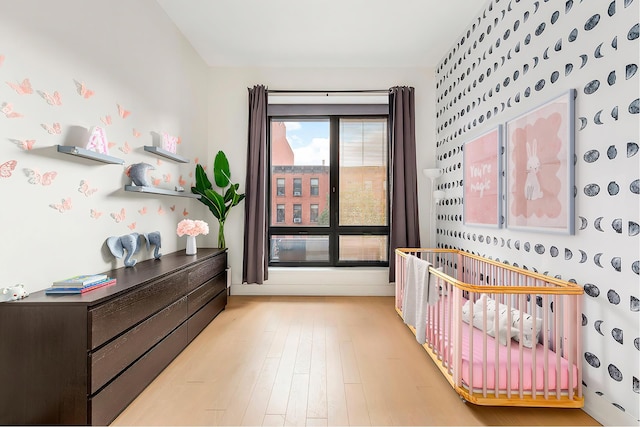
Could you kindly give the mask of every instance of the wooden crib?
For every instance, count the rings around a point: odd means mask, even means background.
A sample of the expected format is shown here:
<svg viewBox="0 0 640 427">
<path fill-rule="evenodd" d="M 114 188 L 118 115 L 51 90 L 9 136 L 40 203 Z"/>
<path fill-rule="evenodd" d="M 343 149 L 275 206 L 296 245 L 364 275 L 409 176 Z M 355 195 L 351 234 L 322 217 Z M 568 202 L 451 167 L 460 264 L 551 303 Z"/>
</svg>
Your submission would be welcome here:
<svg viewBox="0 0 640 427">
<path fill-rule="evenodd" d="M 583 289 L 578 285 L 460 251 L 443 249 L 396 249 L 395 303 L 397 311 L 403 319 L 403 298 L 408 279 L 413 282 L 414 275 L 406 269 L 413 268 L 414 256 L 431 264 L 428 269 L 432 289 L 437 289 L 437 301 L 425 306 L 426 316 L 420 318 L 426 328 L 424 340 L 416 337 L 458 394 L 465 400 L 480 405 L 581 408 L 584 404 L 582 391 L 581 342 L 581 304 Z M 408 327 L 416 334 L 415 324 Z"/>
</svg>

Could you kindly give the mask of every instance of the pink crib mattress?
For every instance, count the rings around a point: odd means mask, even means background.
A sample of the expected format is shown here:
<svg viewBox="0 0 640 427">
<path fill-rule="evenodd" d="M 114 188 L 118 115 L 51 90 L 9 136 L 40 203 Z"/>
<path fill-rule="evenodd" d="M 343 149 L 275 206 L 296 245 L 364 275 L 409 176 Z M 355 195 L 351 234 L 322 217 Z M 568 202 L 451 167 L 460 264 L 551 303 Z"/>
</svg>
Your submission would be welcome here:
<svg viewBox="0 0 640 427">
<path fill-rule="evenodd" d="M 486 385 L 489 390 L 495 389 L 496 381 L 496 369 L 498 373 L 498 389 L 503 392 L 507 390 L 508 381 L 512 392 L 518 392 L 520 384 L 520 375 L 522 375 L 522 385 L 523 391 L 531 392 L 533 388 L 533 380 L 535 376 L 535 389 L 539 392 L 544 390 L 545 378 L 549 392 L 555 392 L 558 378 L 557 373 L 557 354 L 548 348 L 546 358 L 543 345 L 539 344 L 534 348 L 522 348 L 522 368 L 520 372 L 520 350 L 518 341 L 510 340 L 506 346 L 498 344 L 498 352 L 496 357 L 496 339 L 490 336 L 486 335 L 486 355 L 483 349 L 484 334 L 480 329 L 473 327 L 471 340 L 468 323 L 462 323 L 462 368 L 461 376 L 464 384 L 468 388 L 472 378 L 474 390 L 483 389 L 483 361 L 486 360 Z M 559 371 L 560 390 L 569 390 L 569 364 L 567 360 L 561 357 Z M 437 304 L 429 309 L 437 309 L 440 304 L 446 307 L 444 319 L 448 318 L 448 297 L 443 296 Z M 436 336 L 444 340 L 444 347 L 446 352 L 449 346 L 447 327 L 447 334 L 439 330 Z M 572 381 L 571 388 L 577 387 L 577 367 L 573 365 Z M 427 343 L 429 343 L 429 325 L 427 325 Z M 470 342 L 473 342 L 473 353 L 470 352 Z M 506 373 L 510 367 L 510 380 Z M 535 366 L 532 358 L 535 351 Z M 450 357 L 453 357 L 453 352 L 449 351 Z M 547 363 L 547 369 L 545 372 L 545 359 Z M 437 348 L 437 342 L 432 344 Z M 510 352 L 510 362 L 507 361 Z"/>
</svg>

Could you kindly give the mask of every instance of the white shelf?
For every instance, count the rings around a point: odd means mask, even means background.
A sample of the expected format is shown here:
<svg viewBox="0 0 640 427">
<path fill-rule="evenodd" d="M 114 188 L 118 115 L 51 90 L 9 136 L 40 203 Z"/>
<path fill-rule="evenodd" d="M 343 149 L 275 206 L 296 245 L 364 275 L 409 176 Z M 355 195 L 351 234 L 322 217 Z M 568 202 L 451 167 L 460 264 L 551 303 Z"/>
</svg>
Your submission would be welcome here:
<svg viewBox="0 0 640 427">
<path fill-rule="evenodd" d="M 124 160 L 115 157 L 100 153 L 85 149 L 80 147 L 74 146 L 69 146 L 57 145 L 57 151 L 63 153 L 76 156 L 82 157 L 93 160 L 109 164 L 124 164 Z"/>
<path fill-rule="evenodd" d="M 173 160 L 180 163 L 189 163 L 190 160 L 179 155 L 155 146 L 144 146 L 144 150 L 163 157 Z"/>
<path fill-rule="evenodd" d="M 202 196 L 185 191 L 176 191 L 167 189 L 145 186 L 125 185 L 125 191 L 143 193 L 147 193 L 181 197 L 194 198 L 198 199 Z"/>
</svg>

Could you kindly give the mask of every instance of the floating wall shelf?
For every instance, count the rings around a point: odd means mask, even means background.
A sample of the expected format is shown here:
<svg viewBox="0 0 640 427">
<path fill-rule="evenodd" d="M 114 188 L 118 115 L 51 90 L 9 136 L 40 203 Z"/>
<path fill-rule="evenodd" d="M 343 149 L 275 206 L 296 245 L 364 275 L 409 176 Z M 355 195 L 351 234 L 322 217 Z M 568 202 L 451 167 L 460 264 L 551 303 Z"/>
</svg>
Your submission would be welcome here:
<svg viewBox="0 0 640 427">
<path fill-rule="evenodd" d="M 125 191 L 144 193 L 148 193 L 165 195 L 181 197 L 194 198 L 198 199 L 202 196 L 184 191 L 177 191 L 159 188 L 146 186 L 125 185 Z"/>
<path fill-rule="evenodd" d="M 144 150 L 163 157 L 182 163 L 189 163 L 190 160 L 179 155 L 158 147 L 154 146 L 144 146 Z"/>
<path fill-rule="evenodd" d="M 69 146 L 57 145 L 57 151 L 63 153 L 77 156 L 109 164 L 124 164 L 124 160 L 115 157 L 100 153 L 75 146 Z"/>
</svg>

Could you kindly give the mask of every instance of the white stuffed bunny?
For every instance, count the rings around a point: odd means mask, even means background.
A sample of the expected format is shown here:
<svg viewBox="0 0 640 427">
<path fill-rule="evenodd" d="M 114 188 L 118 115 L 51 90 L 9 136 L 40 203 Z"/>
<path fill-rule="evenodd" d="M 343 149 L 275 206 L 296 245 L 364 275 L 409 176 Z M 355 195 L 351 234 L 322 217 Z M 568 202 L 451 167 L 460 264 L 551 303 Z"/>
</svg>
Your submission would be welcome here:
<svg viewBox="0 0 640 427">
<path fill-rule="evenodd" d="M 536 200 L 542 198 L 543 196 L 537 174 L 540 167 L 540 161 L 537 155 L 537 140 L 534 139 L 533 144 L 533 148 L 527 141 L 526 145 L 527 153 L 527 165 L 526 163 L 527 173 L 525 184 L 524 192 L 526 200 Z"/>
</svg>

